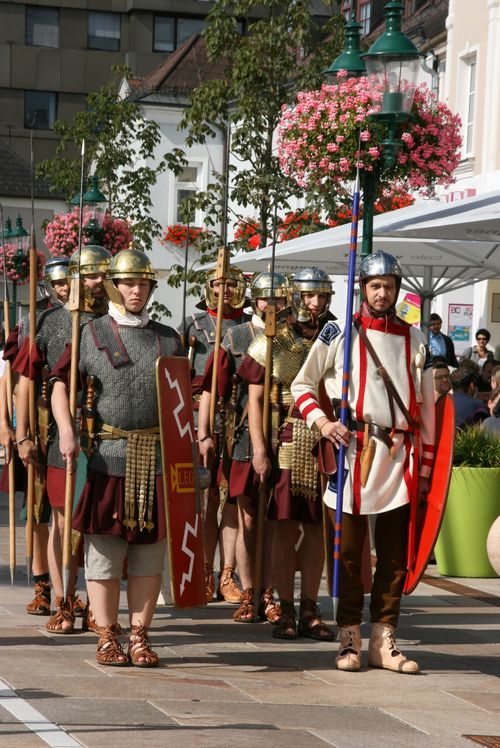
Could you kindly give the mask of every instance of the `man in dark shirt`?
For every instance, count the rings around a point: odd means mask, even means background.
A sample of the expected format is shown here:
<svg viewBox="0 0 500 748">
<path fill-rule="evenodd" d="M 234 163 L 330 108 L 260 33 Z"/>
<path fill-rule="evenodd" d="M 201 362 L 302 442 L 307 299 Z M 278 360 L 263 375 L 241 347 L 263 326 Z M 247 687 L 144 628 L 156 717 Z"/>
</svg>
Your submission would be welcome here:
<svg viewBox="0 0 500 748">
<path fill-rule="evenodd" d="M 456 411 L 456 424 L 457 428 L 461 428 L 471 426 L 484 420 L 489 414 L 487 407 L 482 401 L 474 398 L 477 386 L 477 377 L 474 372 L 461 368 L 459 368 L 451 373 L 451 379 L 454 395 L 454 399 Z"/>
<path fill-rule="evenodd" d="M 448 336 L 441 332 L 442 320 L 438 314 L 434 313 L 430 315 L 429 334 L 429 345 L 432 357 L 443 357 L 449 366 L 458 367 L 458 362 L 456 356 L 452 339 Z"/>
</svg>

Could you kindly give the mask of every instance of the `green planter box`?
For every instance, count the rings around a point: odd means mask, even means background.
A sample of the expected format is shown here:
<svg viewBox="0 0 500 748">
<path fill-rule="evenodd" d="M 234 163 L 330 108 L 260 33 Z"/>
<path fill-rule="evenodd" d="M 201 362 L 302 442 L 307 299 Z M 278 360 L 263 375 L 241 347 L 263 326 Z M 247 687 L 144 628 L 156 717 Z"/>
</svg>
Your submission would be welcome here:
<svg viewBox="0 0 500 748">
<path fill-rule="evenodd" d="M 500 513 L 500 468 L 484 468 L 454 467 L 443 522 L 435 548 L 435 554 L 438 570 L 441 575 L 447 576 L 484 578 L 497 576 L 488 559 L 486 545 L 487 536 L 491 526 Z"/>
</svg>

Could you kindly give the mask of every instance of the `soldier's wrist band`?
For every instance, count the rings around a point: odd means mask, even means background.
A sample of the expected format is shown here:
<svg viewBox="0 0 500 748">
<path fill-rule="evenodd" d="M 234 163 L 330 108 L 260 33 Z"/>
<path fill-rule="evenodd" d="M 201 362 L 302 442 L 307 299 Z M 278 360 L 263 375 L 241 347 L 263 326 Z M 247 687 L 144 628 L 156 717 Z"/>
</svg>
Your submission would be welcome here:
<svg viewBox="0 0 500 748">
<path fill-rule="evenodd" d="M 27 435 L 20 439 L 15 441 L 16 446 L 18 446 L 24 442 L 25 441 L 30 439 L 31 438 L 29 432 Z"/>
<path fill-rule="evenodd" d="M 200 439 L 198 439 L 199 444 L 200 443 L 206 441 L 207 439 L 211 439 L 213 437 L 209 434 L 207 434 L 207 435 Z"/>
</svg>

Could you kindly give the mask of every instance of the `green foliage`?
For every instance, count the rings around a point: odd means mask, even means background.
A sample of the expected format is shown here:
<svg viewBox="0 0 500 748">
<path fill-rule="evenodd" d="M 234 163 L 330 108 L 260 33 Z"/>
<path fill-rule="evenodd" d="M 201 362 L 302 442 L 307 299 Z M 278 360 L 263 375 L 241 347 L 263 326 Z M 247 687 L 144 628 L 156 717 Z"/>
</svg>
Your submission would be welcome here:
<svg viewBox="0 0 500 748">
<path fill-rule="evenodd" d="M 151 249 L 152 239 L 160 233 L 161 227 L 150 215 L 152 205 L 151 190 L 159 174 L 169 168 L 178 173 L 186 163 L 180 150 L 158 157 L 157 148 L 160 142 L 160 129 L 156 122 L 144 119 L 138 105 L 119 97 L 119 80 L 124 76 L 129 78 L 130 72 L 127 68 L 117 66 L 113 68 L 115 79 L 87 96 L 86 109 L 77 113 L 71 122 L 59 120 L 54 124 L 54 130 L 60 137 L 55 157 L 42 162 L 37 166 L 37 177 L 49 181 L 53 189 L 61 190 L 69 201 L 80 190 L 81 144 L 85 139 L 85 177 L 89 176 L 92 169 L 99 177 L 101 189 L 107 198 L 109 209 L 115 217 L 129 218 L 133 226 L 134 237 L 142 249 Z"/>
<path fill-rule="evenodd" d="M 297 90 L 319 86 L 322 79 L 321 73 L 337 55 L 342 45 L 343 18 L 336 11 L 321 29 L 313 20 L 313 3 L 308 0 L 218 0 L 210 12 L 204 35 L 210 60 L 226 61 L 226 80 L 210 81 L 195 89 L 180 125 L 180 129 L 187 131 L 186 145 L 207 142 L 221 131 L 226 135 L 230 122 L 232 160 L 239 161 L 239 168 L 230 172 L 230 200 L 245 209 L 251 207 L 258 218 L 262 247 L 272 238 L 272 224 L 276 206 L 278 210 L 289 210 L 288 198 L 301 193 L 296 184 L 281 172 L 273 143 L 273 139 L 283 105 L 291 103 Z M 224 176 L 216 173 L 214 181 L 204 193 L 198 194 L 196 207 L 207 213 L 207 227 L 225 221 L 222 211 L 224 186 Z M 248 18 L 248 34 L 239 35 L 237 19 Z M 228 219 L 233 224 L 240 216 L 232 214 Z"/>
<path fill-rule="evenodd" d="M 458 429 L 455 437 L 454 458 L 453 462 L 455 466 L 466 467 L 500 467 L 500 438 L 495 434 L 485 430 L 479 424 L 472 427 L 463 429 Z"/>
</svg>

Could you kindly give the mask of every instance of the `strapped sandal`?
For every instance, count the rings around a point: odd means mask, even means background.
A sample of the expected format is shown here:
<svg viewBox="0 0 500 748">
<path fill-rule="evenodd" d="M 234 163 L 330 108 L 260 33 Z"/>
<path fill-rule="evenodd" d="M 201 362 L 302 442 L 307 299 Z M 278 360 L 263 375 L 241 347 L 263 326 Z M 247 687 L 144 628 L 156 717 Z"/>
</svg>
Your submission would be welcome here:
<svg viewBox="0 0 500 748">
<path fill-rule="evenodd" d="M 102 628 L 99 633 L 99 638 L 97 647 L 96 658 L 98 664 L 105 666 L 114 666 L 121 667 L 129 664 L 129 658 L 124 652 L 120 643 L 118 637 L 123 635 L 123 631 L 118 623 Z"/>
<path fill-rule="evenodd" d="M 234 574 L 234 567 L 225 565 L 219 575 L 219 583 L 217 593 L 217 597 L 219 600 L 223 600 L 228 603 L 242 603 L 242 592 L 235 581 Z"/>
<path fill-rule="evenodd" d="M 205 573 L 206 596 L 207 604 L 213 601 L 215 590 L 215 585 L 213 569 L 213 565 L 206 563 L 204 567 Z"/>
<path fill-rule="evenodd" d="M 255 616 L 253 600 L 253 588 L 246 588 L 242 594 L 242 602 L 240 606 L 233 615 L 233 619 L 235 622 L 252 623 L 255 621 Z"/>
<path fill-rule="evenodd" d="M 133 666 L 146 668 L 151 667 L 157 667 L 159 662 L 159 657 L 157 653 L 151 649 L 151 643 L 148 636 L 148 630 L 140 624 L 131 626 L 131 632 L 129 641 L 128 656 Z"/>
<path fill-rule="evenodd" d="M 88 602 L 87 604 L 84 616 L 82 618 L 82 624 L 81 628 L 82 632 L 90 631 L 95 633 L 99 635 L 104 631 L 105 627 L 99 626 L 96 621 Z"/>
<path fill-rule="evenodd" d="M 74 632 L 75 615 L 73 610 L 70 596 L 67 596 L 66 599 L 60 598 L 56 598 L 55 603 L 55 611 L 47 623 L 46 628 L 50 633 L 63 635 L 70 634 Z"/>
<path fill-rule="evenodd" d="M 73 609 L 75 614 L 75 617 L 80 618 L 84 618 L 86 610 L 86 605 L 78 594 L 70 595 L 72 602 Z"/>
<path fill-rule="evenodd" d="M 270 624 L 275 625 L 279 623 L 281 616 L 281 610 L 279 602 L 276 602 L 274 598 L 274 589 L 272 586 L 262 590 L 260 603 L 259 604 L 258 613 L 260 620 L 269 622 Z"/>
<path fill-rule="evenodd" d="M 319 641 L 334 641 L 335 637 L 334 633 L 322 620 L 318 606 L 314 600 L 305 598 L 301 598 L 300 603 L 300 609 L 298 629 L 299 636 L 307 637 Z"/>
<path fill-rule="evenodd" d="M 275 626 L 273 630 L 273 637 L 278 639 L 295 640 L 297 636 L 296 613 L 293 601 L 281 600 L 281 617 L 279 622 Z"/>
<path fill-rule="evenodd" d="M 40 581 L 35 583 L 34 590 L 35 597 L 31 602 L 27 604 L 26 609 L 27 613 L 31 615 L 45 616 L 49 616 L 51 612 L 51 591 L 50 582 L 46 581 Z"/>
</svg>

